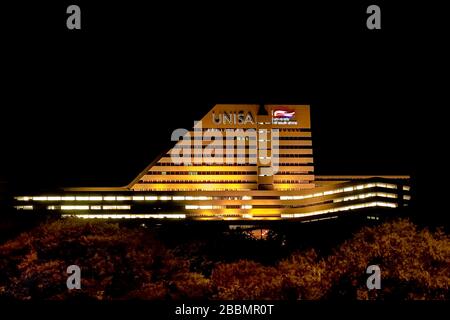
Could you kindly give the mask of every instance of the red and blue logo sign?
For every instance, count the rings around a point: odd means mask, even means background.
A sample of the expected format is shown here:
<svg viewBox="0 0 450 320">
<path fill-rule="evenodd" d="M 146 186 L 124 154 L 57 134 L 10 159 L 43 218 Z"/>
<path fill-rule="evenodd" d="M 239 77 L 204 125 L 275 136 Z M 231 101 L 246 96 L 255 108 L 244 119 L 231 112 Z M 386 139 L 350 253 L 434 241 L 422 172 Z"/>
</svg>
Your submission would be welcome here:
<svg viewBox="0 0 450 320">
<path fill-rule="evenodd" d="M 273 118 L 280 119 L 292 119 L 295 115 L 295 111 L 294 109 L 286 108 L 278 108 L 274 110 L 273 111 Z"/>
</svg>

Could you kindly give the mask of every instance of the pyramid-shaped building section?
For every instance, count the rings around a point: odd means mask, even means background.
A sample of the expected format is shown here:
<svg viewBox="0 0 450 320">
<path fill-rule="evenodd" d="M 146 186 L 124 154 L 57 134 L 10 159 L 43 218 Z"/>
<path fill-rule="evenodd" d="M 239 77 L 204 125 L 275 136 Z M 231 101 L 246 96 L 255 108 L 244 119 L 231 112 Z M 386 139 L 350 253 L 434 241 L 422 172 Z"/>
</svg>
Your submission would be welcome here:
<svg viewBox="0 0 450 320">
<path fill-rule="evenodd" d="M 142 172 L 128 187 L 135 191 L 198 191 L 291 190 L 300 190 L 314 187 L 314 170 L 309 105 L 292 105 L 288 106 L 268 105 L 261 107 L 257 105 L 226 105 L 220 104 L 211 109 L 201 120 L 196 122 L 192 130 L 175 134 L 177 141 L 174 148 L 163 154 Z"/>
</svg>

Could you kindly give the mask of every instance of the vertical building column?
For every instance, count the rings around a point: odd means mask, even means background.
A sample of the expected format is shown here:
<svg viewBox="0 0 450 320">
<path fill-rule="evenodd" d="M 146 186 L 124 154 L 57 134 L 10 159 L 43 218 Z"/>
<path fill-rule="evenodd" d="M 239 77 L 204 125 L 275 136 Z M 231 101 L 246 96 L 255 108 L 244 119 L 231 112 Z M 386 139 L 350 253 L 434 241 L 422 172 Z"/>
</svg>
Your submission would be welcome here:
<svg viewBox="0 0 450 320">
<path fill-rule="evenodd" d="M 273 179 L 272 156 L 272 137 L 271 132 L 272 124 L 270 115 L 257 115 L 257 137 L 258 155 L 257 162 L 258 186 L 258 190 L 273 190 Z"/>
</svg>

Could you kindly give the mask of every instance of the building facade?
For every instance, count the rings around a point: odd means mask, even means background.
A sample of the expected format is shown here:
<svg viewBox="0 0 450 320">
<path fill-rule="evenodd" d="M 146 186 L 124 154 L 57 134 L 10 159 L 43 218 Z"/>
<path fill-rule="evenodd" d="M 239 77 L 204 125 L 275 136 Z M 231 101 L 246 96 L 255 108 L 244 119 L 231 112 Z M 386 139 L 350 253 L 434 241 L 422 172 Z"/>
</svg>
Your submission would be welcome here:
<svg viewBox="0 0 450 320">
<path fill-rule="evenodd" d="M 139 218 L 213 220 L 285 220 L 290 219 L 306 221 L 335 218 L 344 212 L 373 207 L 396 208 L 406 206 L 410 199 L 409 176 L 316 176 L 314 170 L 310 110 L 308 105 L 216 105 L 199 121 L 195 122 L 191 130 L 178 129 L 172 133 L 173 148 L 158 157 L 128 185 L 120 188 L 70 188 L 51 194 L 22 195 L 15 198 L 16 210 L 57 212 L 65 216 L 74 216 L 84 218 Z"/>
</svg>

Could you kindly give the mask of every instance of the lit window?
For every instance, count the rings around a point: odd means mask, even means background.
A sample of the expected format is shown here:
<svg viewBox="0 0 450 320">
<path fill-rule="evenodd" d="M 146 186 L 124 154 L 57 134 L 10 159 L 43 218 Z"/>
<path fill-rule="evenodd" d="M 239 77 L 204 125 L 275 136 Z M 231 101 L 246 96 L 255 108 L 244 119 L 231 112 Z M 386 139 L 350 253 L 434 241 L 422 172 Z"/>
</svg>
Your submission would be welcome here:
<svg viewBox="0 0 450 320">
<path fill-rule="evenodd" d="M 130 208 L 130 206 L 124 205 L 120 205 L 118 206 L 103 206 L 103 210 L 129 210 Z"/>
<path fill-rule="evenodd" d="M 33 206 L 31 205 L 27 205 L 25 206 L 16 206 L 14 207 L 18 210 L 33 210 Z"/>
<path fill-rule="evenodd" d="M 47 201 L 47 197 L 45 196 L 40 196 L 38 197 L 33 197 L 33 200 L 38 201 Z"/>
<path fill-rule="evenodd" d="M 81 205 L 63 205 L 62 207 L 61 205 L 61 210 L 89 210 L 89 206 Z"/>
</svg>

